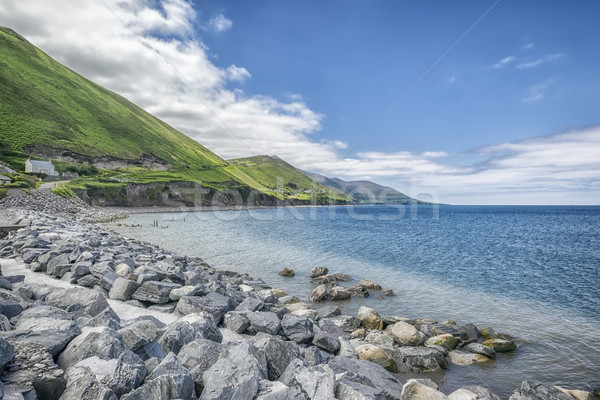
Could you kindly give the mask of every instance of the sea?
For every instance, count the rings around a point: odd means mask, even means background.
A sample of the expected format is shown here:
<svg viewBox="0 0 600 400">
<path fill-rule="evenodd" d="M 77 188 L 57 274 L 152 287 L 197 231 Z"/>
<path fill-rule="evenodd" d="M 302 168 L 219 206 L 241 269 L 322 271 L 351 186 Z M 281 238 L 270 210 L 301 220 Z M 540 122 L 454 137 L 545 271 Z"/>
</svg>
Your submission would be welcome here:
<svg viewBox="0 0 600 400">
<path fill-rule="evenodd" d="M 140 227 L 109 224 L 110 228 L 124 235 L 147 241 L 181 254 L 201 257 L 213 267 L 247 273 L 304 300 L 315 286 L 307 277 L 314 265 L 326 266 L 331 273 L 346 273 L 357 279 L 370 279 L 395 292 L 394 297 L 376 297 L 334 302 L 346 313 L 355 313 L 361 305 L 373 307 L 383 316 L 424 317 L 490 327 L 514 337 L 519 348 L 513 353 L 500 354 L 491 362 L 468 366 L 453 365 L 442 373 L 423 374 L 438 383 L 445 394 L 469 384 L 486 386 L 505 399 L 526 379 L 573 389 L 593 390 L 600 386 L 600 206 L 368 206 L 288 207 L 249 210 L 134 214 L 118 223 Z M 277 274 L 284 268 L 293 268 L 296 277 L 284 278 Z"/>
</svg>

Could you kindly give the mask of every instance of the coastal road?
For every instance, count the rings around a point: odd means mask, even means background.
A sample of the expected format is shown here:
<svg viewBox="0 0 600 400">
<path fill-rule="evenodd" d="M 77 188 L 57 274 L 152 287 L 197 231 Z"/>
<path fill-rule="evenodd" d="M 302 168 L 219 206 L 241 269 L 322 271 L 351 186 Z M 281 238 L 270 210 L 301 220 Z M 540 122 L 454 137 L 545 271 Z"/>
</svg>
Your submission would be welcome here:
<svg viewBox="0 0 600 400">
<path fill-rule="evenodd" d="M 55 181 L 43 183 L 38 186 L 37 190 L 47 191 L 52 189 L 63 183 L 69 182 L 71 180 L 65 180 L 61 181 Z"/>
<path fill-rule="evenodd" d="M 73 288 L 75 287 L 86 290 L 90 290 L 77 285 L 73 285 L 68 282 L 55 279 L 43 273 L 37 273 L 26 268 L 25 264 L 14 259 L 0 258 L 1 271 L 3 276 L 20 275 L 25 275 L 25 283 L 42 284 L 58 288 Z M 127 304 L 116 300 L 107 299 L 109 305 L 122 320 L 127 320 L 142 316 L 152 316 L 158 319 L 165 324 L 169 324 L 180 318 L 173 314 L 144 309 Z"/>
</svg>

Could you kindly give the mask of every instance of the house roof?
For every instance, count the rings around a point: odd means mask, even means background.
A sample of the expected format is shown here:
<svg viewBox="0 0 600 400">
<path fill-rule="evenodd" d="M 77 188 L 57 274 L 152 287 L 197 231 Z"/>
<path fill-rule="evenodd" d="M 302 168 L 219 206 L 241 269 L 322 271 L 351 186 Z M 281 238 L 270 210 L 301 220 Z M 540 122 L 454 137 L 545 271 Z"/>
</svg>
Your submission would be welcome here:
<svg viewBox="0 0 600 400">
<path fill-rule="evenodd" d="M 0 175 L 0 181 L 10 181 L 8 182 L 12 181 L 12 179 L 6 176 L 2 175 Z"/>
<path fill-rule="evenodd" d="M 46 161 L 32 160 L 26 160 L 28 161 L 32 164 L 31 165 L 36 167 L 43 168 L 52 168 L 55 166 L 50 162 Z"/>
</svg>

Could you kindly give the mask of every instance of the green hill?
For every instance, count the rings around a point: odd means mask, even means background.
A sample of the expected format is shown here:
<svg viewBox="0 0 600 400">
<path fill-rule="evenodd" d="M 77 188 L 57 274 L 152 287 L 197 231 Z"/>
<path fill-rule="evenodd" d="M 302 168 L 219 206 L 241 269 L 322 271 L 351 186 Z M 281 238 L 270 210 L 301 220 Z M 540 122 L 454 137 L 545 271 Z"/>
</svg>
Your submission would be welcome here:
<svg viewBox="0 0 600 400">
<path fill-rule="evenodd" d="M 147 156 L 168 166 L 201 169 L 227 165 L 224 161 L 205 147 L 143 110 L 124 98 L 88 80 L 57 62 L 10 29 L 0 27 L 0 149 L 8 162 L 14 165 L 26 157 L 25 153 L 55 158 L 84 156 L 89 158 L 106 157 L 135 161 Z"/>
</svg>

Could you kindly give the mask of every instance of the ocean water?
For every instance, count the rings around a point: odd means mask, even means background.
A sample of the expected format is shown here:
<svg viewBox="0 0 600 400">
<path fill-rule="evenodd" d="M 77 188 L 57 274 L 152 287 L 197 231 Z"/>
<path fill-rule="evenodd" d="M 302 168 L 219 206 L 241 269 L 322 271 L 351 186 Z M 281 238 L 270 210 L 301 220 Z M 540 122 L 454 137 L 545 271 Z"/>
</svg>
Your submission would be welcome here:
<svg viewBox="0 0 600 400">
<path fill-rule="evenodd" d="M 347 313 L 353 313 L 362 305 L 374 306 L 381 314 L 456 320 L 460 324 L 469 322 L 514 336 L 519 348 L 514 354 L 501 354 L 489 363 L 463 367 L 452 365 L 445 373 L 428 374 L 446 394 L 469 383 L 486 386 L 505 398 L 524 380 L 536 380 L 573 389 L 592 390 L 600 384 L 600 207 L 524 206 L 422 206 L 416 207 L 359 206 L 355 207 L 321 207 L 132 215 L 122 223 L 141 224 L 142 228 L 108 226 L 125 235 L 152 242 L 179 253 L 199 256 L 214 267 L 247 273 L 305 299 L 314 286 L 305 278 L 315 265 L 324 265 L 332 272 L 347 273 L 356 279 L 369 278 L 396 292 L 396 297 L 357 299 L 336 303 Z M 277 274 L 284 266 L 296 271 L 295 278 L 282 278 Z"/>
</svg>

